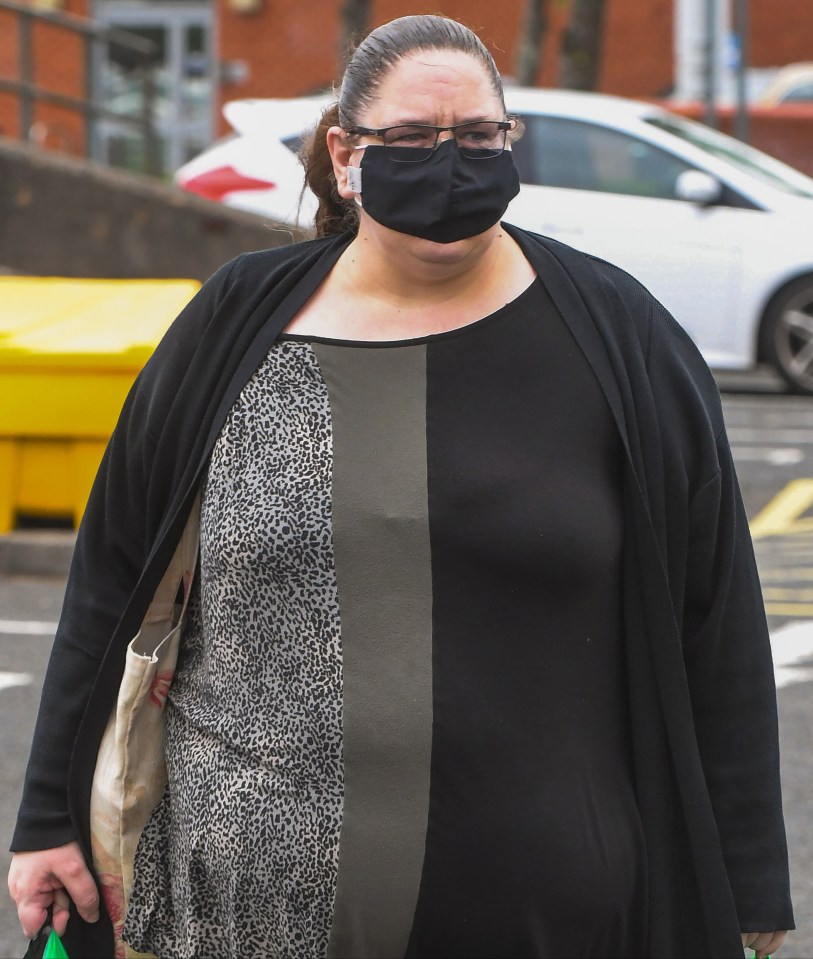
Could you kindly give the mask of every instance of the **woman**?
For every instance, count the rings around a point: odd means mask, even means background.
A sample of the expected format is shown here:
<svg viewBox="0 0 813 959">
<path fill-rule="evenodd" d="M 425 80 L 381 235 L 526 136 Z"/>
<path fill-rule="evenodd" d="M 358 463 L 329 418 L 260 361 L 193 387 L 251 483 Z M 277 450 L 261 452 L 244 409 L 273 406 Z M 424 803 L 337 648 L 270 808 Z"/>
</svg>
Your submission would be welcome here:
<svg viewBox="0 0 813 959">
<path fill-rule="evenodd" d="M 647 292 L 621 270 L 499 221 L 519 185 L 509 149 L 518 125 L 506 116 L 497 68 L 478 38 L 453 20 L 416 15 L 373 30 L 349 63 L 337 105 L 324 115 L 307 158 L 309 183 L 320 198 L 317 241 L 240 257 L 216 274 L 174 324 L 131 393 L 97 479 L 82 528 L 48 676 L 17 828 L 10 884 L 25 932 L 33 934 L 53 899 L 57 928 L 65 927 L 68 896 L 77 905 L 66 934 L 77 955 L 111 955 L 111 930 L 88 870 L 88 797 L 98 744 L 120 680 L 123 647 L 137 629 L 201 488 L 200 565 L 165 723 L 169 785 L 141 837 L 123 938 L 160 956 L 736 956 L 746 940 L 764 956 L 792 926 L 778 771 L 775 694 L 760 590 L 714 382 L 687 337 Z"/>
</svg>

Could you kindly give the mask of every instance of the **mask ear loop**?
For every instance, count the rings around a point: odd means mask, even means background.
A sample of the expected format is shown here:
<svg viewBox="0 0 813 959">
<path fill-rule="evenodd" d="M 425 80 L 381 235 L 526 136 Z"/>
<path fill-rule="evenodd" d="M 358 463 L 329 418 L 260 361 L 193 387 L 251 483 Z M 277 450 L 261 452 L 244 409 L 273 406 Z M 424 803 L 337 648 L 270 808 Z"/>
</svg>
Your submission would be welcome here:
<svg viewBox="0 0 813 959">
<path fill-rule="evenodd" d="M 362 172 L 360 167 L 347 166 L 348 187 L 355 193 L 354 202 L 358 207 L 362 208 L 362 202 L 360 195 L 362 192 Z M 367 145 L 353 146 L 353 150 L 365 150 Z"/>
<path fill-rule="evenodd" d="M 362 172 L 359 167 L 351 166 L 347 166 L 347 178 L 349 188 L 355 192 L 353 193 L 360 194 L 362 191 Z"/>
</svg>

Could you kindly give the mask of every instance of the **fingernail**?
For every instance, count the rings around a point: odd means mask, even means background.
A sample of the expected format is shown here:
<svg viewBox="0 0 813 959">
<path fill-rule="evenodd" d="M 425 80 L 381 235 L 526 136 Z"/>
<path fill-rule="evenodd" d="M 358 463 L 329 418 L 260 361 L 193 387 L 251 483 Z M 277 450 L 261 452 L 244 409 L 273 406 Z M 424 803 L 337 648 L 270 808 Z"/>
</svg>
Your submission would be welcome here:
<svg viewBox="0 0 813 959">
<path fill-rule="evenodd" d="M 99 913 L 97 912 L 93 914 L 92 914 L 88 921 L 91 923 L 94 923 L 98 921 L 99 917 Z"/>
</svg>

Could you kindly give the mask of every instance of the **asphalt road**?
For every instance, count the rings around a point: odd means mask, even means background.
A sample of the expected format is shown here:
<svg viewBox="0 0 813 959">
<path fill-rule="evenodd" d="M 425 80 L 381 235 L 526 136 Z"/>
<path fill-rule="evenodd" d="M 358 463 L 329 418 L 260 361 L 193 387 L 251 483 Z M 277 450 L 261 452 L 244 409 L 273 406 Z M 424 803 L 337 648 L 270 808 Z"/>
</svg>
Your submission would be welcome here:
<svg viewBox="0 0 813 959">
<path fill-rule="evenodd" d="M 726 419 L 748 514 L 751 522 L 771 630 L 778 686 L 783 757 L 783 781 L 798 932 L 792 933 L 781 955 L 785 959 L 813 958 L 813 754 L 809 753 L 813 713 L 813 410 L 813 400 L 782 395 L 770 377 L 720 376 Z M 64 590 L 63 579 L 0 577 L 0 752 L 3 774 L 0 778 L 0 833 L 7 838 L 0 845 L 4 851 L 11 833 L 45 665 Z M 21 955 L 25 947 L 9 900 L 0 894 L 0 958 Z M 0 872 L 7 873 L 8 855 L 0 850 Z"/>
</svg>

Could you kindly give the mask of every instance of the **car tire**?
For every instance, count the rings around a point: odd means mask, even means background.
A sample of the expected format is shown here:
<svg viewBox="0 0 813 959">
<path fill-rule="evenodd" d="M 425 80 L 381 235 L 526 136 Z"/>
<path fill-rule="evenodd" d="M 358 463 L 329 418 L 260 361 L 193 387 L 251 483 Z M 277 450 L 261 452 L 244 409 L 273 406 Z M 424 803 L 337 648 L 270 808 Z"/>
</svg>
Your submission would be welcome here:
<svg viewBox="0 0 813 959">
<path fill-rule="evenodd" d="M 773 366 L 794 393 L 813 395 L 813 275 L 797 278 L 778 291 L 771 300 L 764 314 L 760 335 L 760 356 Z"/>
</svg>

